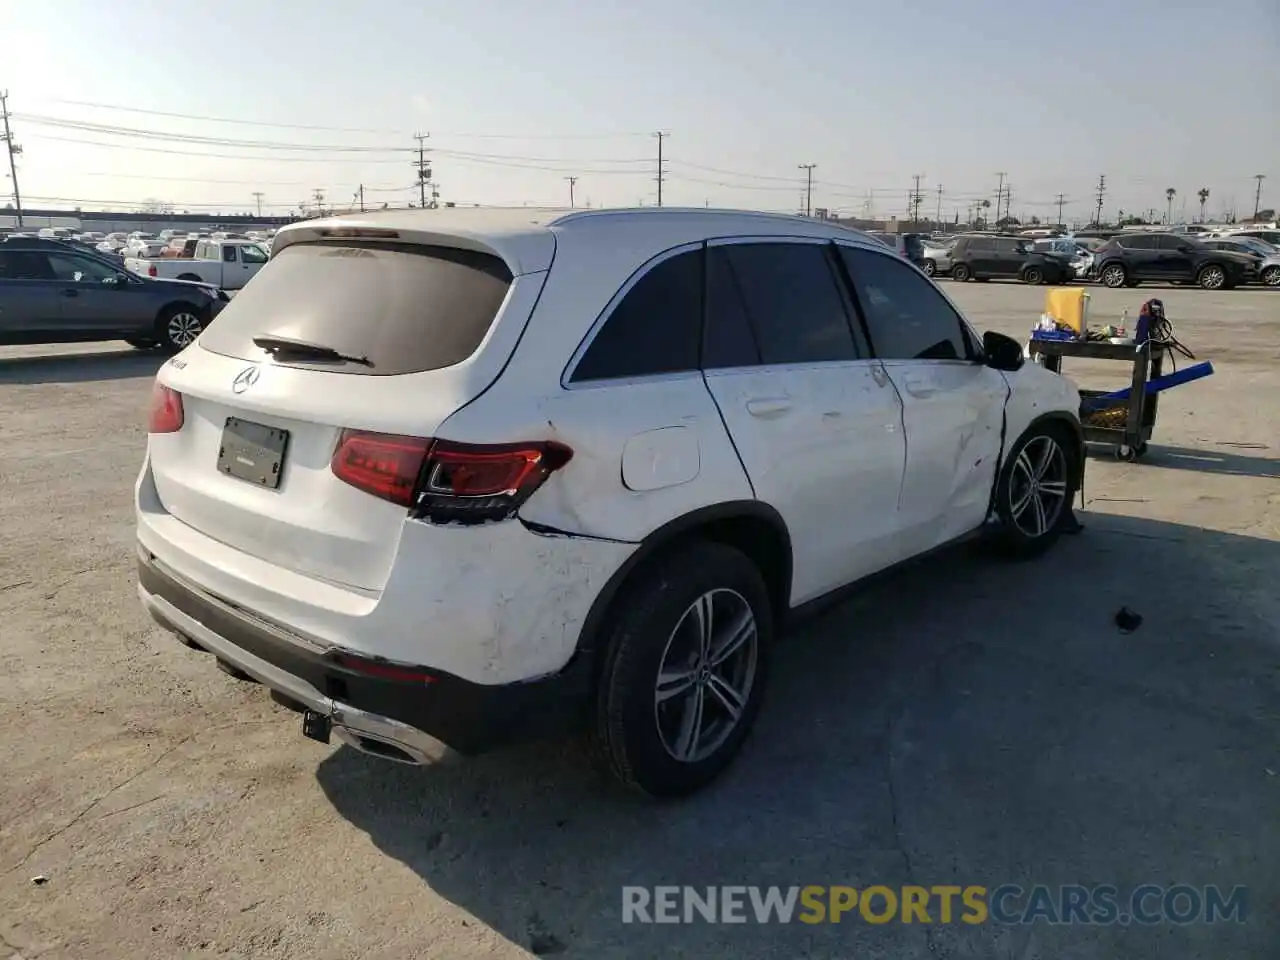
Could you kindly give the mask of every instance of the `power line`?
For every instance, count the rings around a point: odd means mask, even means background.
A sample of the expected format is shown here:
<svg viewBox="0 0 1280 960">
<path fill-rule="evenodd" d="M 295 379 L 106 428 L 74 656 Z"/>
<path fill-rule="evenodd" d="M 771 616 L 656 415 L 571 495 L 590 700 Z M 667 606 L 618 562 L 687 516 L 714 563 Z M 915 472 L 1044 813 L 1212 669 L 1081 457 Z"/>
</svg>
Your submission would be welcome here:
<svg viewBox="0 0 1280 960">
<path fill-rule="evenodd" d="M 145 115 L 228 124 L 330 132 L 344 132 L 378 134 L 399 137 L 404 135 L 404 130 L 394 130 L 318 125 L 295 124 L 171 112 L 75 100 L 55 99 L 48 102 Z M 438 131 L 437 135 L 461 139 L 558 140 L 593 140 L 635 138 L 647 136 L 644 132 L 621 132 L 590 134 L 523 134 L 453 133 L 443 134 Z"/>
<path fill-rule="evenodd" d="M 7 106 L 8 90 L 0 94 L 0 113 L 3 117 L 3 139 L 7 149 L 10 170 L 13 186 L 13 193 L 17 224 L 20 228 L 24 224 L 18 176 L 16 169 L 16 156 L 22 152 L 22 148 L 14 142 L 9 122 L 10 116 Z"/>
</svg>

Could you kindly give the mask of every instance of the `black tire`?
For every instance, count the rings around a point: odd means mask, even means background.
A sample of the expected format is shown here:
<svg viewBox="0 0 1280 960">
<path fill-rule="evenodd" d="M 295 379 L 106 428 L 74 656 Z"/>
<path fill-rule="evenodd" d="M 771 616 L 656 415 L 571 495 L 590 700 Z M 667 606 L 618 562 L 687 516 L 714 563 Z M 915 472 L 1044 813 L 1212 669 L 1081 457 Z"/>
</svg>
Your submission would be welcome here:
<svg viewBox="0 0 1280 960">
<path fill-rule="evenodd" d="M 1229 279 L 1225 268 L 1218 264 L 1211 263 L 1206 265 L 1199 270 L 1196 277 L 1196 282 L 1202 289 L 1211 290 L 1217 290 L 1227 288 L 1229 284 Z"/>
<path fill-rule="evenodd" d="M 1055 543 L 1072 516 L 1072 502 L 1077 489 L 1080 451 L 1071 430 L 1066 426 L 1050 421 L 1030 427 L 1012 448 L 1002 469 L 996 492 L 996 508 L 1000 523 L 999 544 L 1007 555 L 1020 558 L 1036 556 L 1047 550 Z M 1046 480 L 1051 474 L 1046 468 L 1038 484 L 1054 483 L 1063 495 L 1045 497 L 1034 490 L 1028 494 L 1026 482 L 1039 466 L 1049 443 L 1056 449 L 1051 482 Z M 1037 500 L 1046 513 L 1041 514 L 1034 508 Z"/>
<path fill-rule="evenodd" d="M 656 798 L 685 796 L 709 783 L 729 766 L 756 722 L 767 679 L 774 615 L 765 583 L 756 565 L 738 550 L 720 543 L 693 541 L 640 570 L 615 603 L 605 629 L 604 659 L 598 683 L 591 737 L 598 762 L 623 784 Z M 716 613 L 738 623 L 729 611 L 749 609 L 756 625 L 750 671 L 737 679 L 747 692 L 735 723 L 730 723 L 725 696 L 708 676 L 720 674 L 678 655 L 685 646 L 693 655 L 692 641 L 697 632 L 696 604 L 708 595 L 713 596 L 713 629 Z M 659 705 L 658 677 L 665 663 L 669 666 L 674 655 L 691 681 L 665 701 L 670 708 L 680 710 L 679 721 L 686 721 L 695 703 L 711 706 L 714 715 L 707 755 L 679 759 L 668 741 L 671 713 Z M 745 640 L 725 662 L 748 655 L 750 640 Z M 701 736 L 694 734 L 695 749 Z"/>
<path fill-rule="evenodd" d="M 1107 263 L 1098 273 L 1098 282 L 1109 288 L 1116 289 L 1126 286 L 1129 280 L 1127 270 L 1121 263 Z"/>
<path fill-rule="evenodd" d="M 931 278 L 937 277 L 937 267 L 934 260 L 926 258 L 922 263 L 921 268 L 925 274 Z"/>
<path fill-rule="evenodd" d="M 1040 268 L 1033 266 L 1029 266 L 1024 269 L 1022 275 L 1023 282 L 1034 285 L 1041 285 L 1044 281 L 1044 275 Z"/>
<path fill-rule="evenodd" d="M 1260 275 L 1260 279 L 1263 284 L 1272 287 L 1280 288 L 1280 265 L 1273 265 L 1263 270 Z"/>
<path fill-rule="evenodd" d="M 204 322 L 196 308 L 188 304 L 182 303 L 170 305 L 162 311 L 157 321 L 157 337 L 160 345 L 166 352 L 176 353 L 190 345 L 203 329 Z"/>
<path fill-rule="evenodd" d="M 972 275 L 972 270 L 966 263 L 957 263 L 952 265 L 951 274 L 952 279 L 961 282 L 965 282 L 971 279 Z"/>
<path fill-rule="evenodd" d="M 145 351 L 154 349 L 157 345 L 155 340 L 147 338 L 126 338 L 125 342 L 135 349 Z"/>
</svg>

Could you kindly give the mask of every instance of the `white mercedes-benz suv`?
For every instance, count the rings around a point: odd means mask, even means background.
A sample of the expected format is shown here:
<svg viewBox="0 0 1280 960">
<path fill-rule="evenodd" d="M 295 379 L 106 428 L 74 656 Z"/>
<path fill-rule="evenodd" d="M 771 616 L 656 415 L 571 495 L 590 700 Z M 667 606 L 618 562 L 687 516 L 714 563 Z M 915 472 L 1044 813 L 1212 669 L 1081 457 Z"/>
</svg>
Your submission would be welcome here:
<svg viewBox="0 0 1280 960">
<path fill-rule="evenodd" d="M 304 734 L 407 763 L 429 763 L 442 742 L 463 753 L 575 726 L 588 730 L 602 759 L 621 780 L 657 797 L 691 792 L 728 766 L 758 716 L 773 642 L 792 615 L 852 583 L 981 530 L 1023 555 L 1047 548 L 1068 525 L 1084 467 L 1078 392 L 1068 380 L 1023 360 L 1019 343 L 995 333 L 979 338 L 940 290 L 913 266 L 865 235 L 810 219 L 742 212 L 641 209 L 579 212 L 468 210 L 399 211 L 299 223 L 279 231 L 269 262 L 190 347 L 163 365 L 154 386 L 146 457 L 136 487 L 140 598 L 155 620 L 235 676 L 265 683 L 279 701 L 302 712 Z"/>
</svg>

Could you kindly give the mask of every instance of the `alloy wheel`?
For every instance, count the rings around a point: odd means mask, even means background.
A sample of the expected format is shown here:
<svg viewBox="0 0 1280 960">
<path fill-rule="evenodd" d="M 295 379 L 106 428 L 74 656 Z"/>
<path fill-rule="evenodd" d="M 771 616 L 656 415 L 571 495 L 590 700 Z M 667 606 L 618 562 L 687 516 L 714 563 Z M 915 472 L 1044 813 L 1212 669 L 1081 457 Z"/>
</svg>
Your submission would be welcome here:
<svg viewBox="0 0 1280 960">
<path fill-rule="evenodd" d="M 1225 284 L 1225 272 L 1221 267 L 1215 266 L 1208 266 L 1201 272 L 1200 279 L 1201 286 L 1206 289 L 1219 289 Z"/>
<path fill-rule="evenodd" d="M 1264 284 L 1274 287 L 1280 287 L 1280 266 L 1272 266 L 1263 271 L 1261 278 Z"/>
<path fill-rule="evenodd" d="M 1123 286 L 1126 278 L 1124 269 L 1116 264 L 1108 267 L 1102 273 L 1101 278 L 1103 282 L 1107 287 L 1116 288 Z"/>
<path fill-rule="evenodd" d="M 756 677 L 759 649 L 758 629 L 753 610 L 745 598 L 734 590 L 722 588 L 705 592 L 686 609 L 670 635 L 660 661 L 655 686 L 655 719 L 661 742 L 670 756 L 681 763 L 697 763 L 713 755 L 738 727 L 747 706 Z"/>
<path fill-rule="evenodd" d="M 200 319 L 194 314 L 183 310 L 172 315 L 169 319 L 167 327 L 167 334 L 169 342 L 175 347 L 184 348 L 194 342 L 202 330 Z"/>
<path fill-rule="evenodd" d="M 1054 529 L 1066 504 L 1068 488 L 1067 458 L 1063 450 L 1052 436 L 1038 434 L 1025 445 L 1014 460 L 1009 487 L 1010 518 L 1019 531 L 1032 539 L 1038 538 Z"/>
</svg>

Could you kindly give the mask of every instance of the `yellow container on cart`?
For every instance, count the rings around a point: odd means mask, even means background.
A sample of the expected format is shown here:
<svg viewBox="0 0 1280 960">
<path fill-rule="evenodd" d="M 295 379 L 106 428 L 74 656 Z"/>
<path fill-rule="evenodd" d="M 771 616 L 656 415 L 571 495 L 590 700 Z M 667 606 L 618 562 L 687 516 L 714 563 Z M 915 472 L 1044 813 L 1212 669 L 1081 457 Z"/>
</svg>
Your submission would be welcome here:
<svg viewBox="0 0 1280 960">
<path fill-rule="evenodd" d="M 1079 337 L 1083 338 L 1087 330 L 1087 318 L 1089 295 L 1084 287 L 1055 287 L 1046 291 L 1044 313 L 1052 317 L 1060 323 L 1072 328 Z"/>
</svg>

